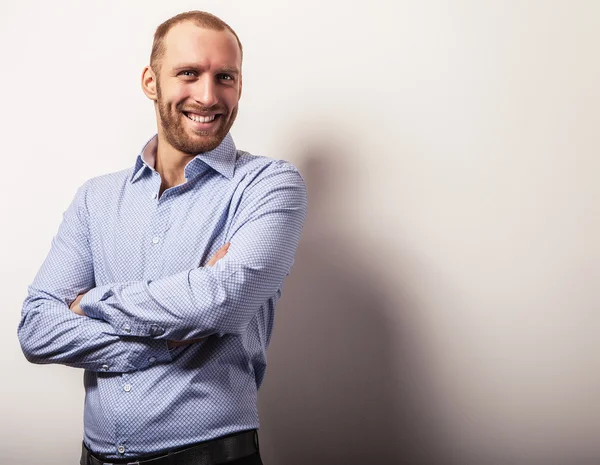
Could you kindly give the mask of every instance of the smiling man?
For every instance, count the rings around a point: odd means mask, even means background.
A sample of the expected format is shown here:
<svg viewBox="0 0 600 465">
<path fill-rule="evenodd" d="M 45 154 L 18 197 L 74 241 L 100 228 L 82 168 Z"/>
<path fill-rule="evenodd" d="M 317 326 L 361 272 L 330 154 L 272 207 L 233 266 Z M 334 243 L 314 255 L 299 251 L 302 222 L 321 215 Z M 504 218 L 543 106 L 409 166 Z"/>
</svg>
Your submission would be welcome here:
<svg viewBox="0 0 600 465">
<path fill-rule="evenodd" d="M 273 327 L 274 308 L 292 264 L 306 212 L 306 191 L 301 176 L 291 164 L 237 150 L 229 132 L 235 120 L 242 89 L 242 46 L 235 32 L 219 18 L 199 11 L 180 14 L 157 27 L 150 62 L 142 74 L 142 90 L 154 103 L 159 133 L 146 143 L 132 168 L 88 180 L 79 190 L 66 212 L 48 255 L 27 292 L 18 332 L 24 354 L 32 363 L 57 363 L 85 369 L 84 444 L 80 464 L 135 463 L 142 465 L 261 464 L 257 436 L 259 425 L 256 400 L 266 369 L 266 351 Z"/>
</svg>

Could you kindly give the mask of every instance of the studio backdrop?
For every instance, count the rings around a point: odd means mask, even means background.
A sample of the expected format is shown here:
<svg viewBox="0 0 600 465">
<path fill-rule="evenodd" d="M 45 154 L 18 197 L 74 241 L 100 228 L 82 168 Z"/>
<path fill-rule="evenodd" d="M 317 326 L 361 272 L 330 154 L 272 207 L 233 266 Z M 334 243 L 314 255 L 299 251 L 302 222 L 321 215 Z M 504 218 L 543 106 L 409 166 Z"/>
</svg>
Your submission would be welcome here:
<svg viewBox="0 0 600 465">
<path fill-rule="evenodd" d="M 259 395 L 261 451 L 266 465 L 337 464 L 583 465 L 600 463 L 600 89 L 600 2 L 582 0 L 320 1 L 47 1 L 5 0 L 0 5 L 2 183 L 0 197 L 0 284 L 2 288 L 0 414 L 0 464 L 77 464 L 83 430 L 83 372 L 69 367 L 29 365 L 22 354 L 16 335 L 22 302 L 78 187 L 91 177 L 131 167 L 139 151 L 156 130 L 153 107 L 140 88 L 141 70 L 148 63 L 154 30 L 165 18 L 197 8 L 219 15 L 237 31 L 244 46 L 243 93 L 232 134 L 239 149 L 292 162 L 299 168 L 308 186 L 309 210 L 296 260 L 278 306 L 266 378 Z"/>
</svg>

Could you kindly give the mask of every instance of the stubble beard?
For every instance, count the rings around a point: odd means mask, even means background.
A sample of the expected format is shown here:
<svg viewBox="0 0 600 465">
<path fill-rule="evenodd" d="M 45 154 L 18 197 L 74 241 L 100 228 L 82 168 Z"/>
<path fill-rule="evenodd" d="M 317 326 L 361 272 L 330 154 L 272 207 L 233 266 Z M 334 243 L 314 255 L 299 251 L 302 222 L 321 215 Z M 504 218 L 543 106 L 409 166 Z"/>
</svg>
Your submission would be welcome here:
<svg viewBox="0 0 600 465">
<path fill-rule="evenodd" d="M 179 151 L 190 155 L 194 155 L 210 151 L 218 147 L 226 136 L 235 121 L 238 111 L 238 105 L 234 108 L 225 123 L 219 121 L 219 126 L 217 130 L 214 134 L 207 134 L 206 131 L 195 131 L 198 137 L 193 138 L 189 135 L 188 130 L 184 125 L 182 118 L 186 118 L 182 111 L 182 103 L 177 104 L 171 113 L 168 103 L 163 100 L 160 86 L 157 81 L 157 101 L 160 120 L 160 124 L 163 129 L 163 133 L 168 143 L 174 148 Z M 212 111 L 216 108 L 204 108 L 198 111 Z M 218 119 L 227 118 L 224 112 Z M 225 108 L 219 107 L 220 110 Z"/>
</svg>

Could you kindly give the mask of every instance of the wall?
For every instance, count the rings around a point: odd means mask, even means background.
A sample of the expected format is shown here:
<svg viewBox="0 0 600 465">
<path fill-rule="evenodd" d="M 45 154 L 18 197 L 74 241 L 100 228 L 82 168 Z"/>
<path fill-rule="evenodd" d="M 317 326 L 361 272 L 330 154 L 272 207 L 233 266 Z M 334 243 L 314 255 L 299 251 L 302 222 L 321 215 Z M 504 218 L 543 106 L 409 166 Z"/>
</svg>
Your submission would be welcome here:
<svg viewBox="0 0 600 465">
<path fill-rule="evenodd" d="M 265 464 L 565 464 L 584 465 L 600 462 L 600 292 L 600 234 L 599 81 L 600 3 L 593 1 L 482 1 L 452 0 L 343 2 L 306 0 L 292 3 L 275 1 L 55 2 L 13 1 L 0 4 L 2 168 L 0 278 L 4 295 L 0 331 L 2 366 L 0 463 L 77 463 L 82 432 L 82 373 L 66 367 L 29 365 L 22 356 L 16 336 L 21 303 L 76 188 L 90 177 L 128 167 L 155 127 L 152 105 L 142 94 L 139 83 L 142 67 L 147 63 L 154 27 L 175 13 L 200 8 L 216 13 L 235 27 L 245 45 L 244 93 L 233 135 L 240 149 L 293 161 L 301 170 L 309 187 L 310 210 L 294 269 L 286 282 L 270 351 L 268 375 L 260 395 L 261 443 Z"/>
</svg>

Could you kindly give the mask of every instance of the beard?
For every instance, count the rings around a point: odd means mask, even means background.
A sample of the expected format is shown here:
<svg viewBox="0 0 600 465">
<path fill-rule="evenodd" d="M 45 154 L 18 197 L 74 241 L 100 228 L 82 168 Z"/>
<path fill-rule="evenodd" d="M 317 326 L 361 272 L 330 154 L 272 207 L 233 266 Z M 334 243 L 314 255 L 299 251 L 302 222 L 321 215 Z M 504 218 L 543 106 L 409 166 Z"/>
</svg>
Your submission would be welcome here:
<svg viewBox="0 0 600 465">
<path fill-rule="evenodd" d="M 206 131 L 194 131 L 186 128 L 183 118 L 187 118 L 183 112 L 183 103 L 177 104 L 173 110 L 162 98 L 161 88 L 157 81 L 157 99 L 160 122 L 167 142 L 175 149 L 183 153 L 194 155 L 210 151 L 218 147 L 221 143 L 228 133 L 236 118 L 238 111 L 238 105 L 234 108 L 227 119 L 227 108 L 218 105 L 210 108 L 201 107 L 187 108 L 191 111 L 204 112 L 215 111 L 219 112 L 217 129 L 214 133 L 210 134 Z M 195 136 L 189 134 L 190 130 Z"/>
</svg>

